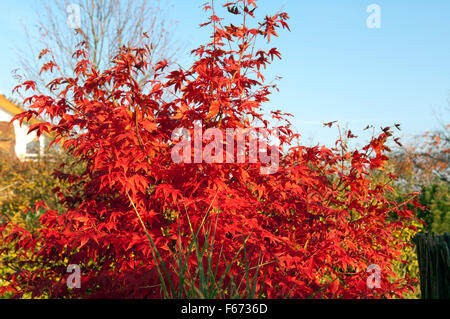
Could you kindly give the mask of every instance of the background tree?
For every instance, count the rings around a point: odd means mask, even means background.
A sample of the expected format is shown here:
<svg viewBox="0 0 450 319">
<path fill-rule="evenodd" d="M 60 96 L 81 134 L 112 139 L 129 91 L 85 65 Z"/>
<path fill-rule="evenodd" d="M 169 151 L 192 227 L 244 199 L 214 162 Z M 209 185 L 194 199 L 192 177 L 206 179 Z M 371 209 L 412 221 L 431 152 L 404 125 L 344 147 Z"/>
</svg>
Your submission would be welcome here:
<svg viewBox="0 0 450 319">
<path fill-rule="evenodd" d="M 83 41 L 87 44 L 89 58 L 97 69 L 102 70 L 111 66 L 112 59 L 120 48 L 124 45 L 130 47 L 149 45 L 152 49 L 150 59 L 156 61 L 164 58 L 170 63 L 175 60 L 178 47 L 172 36 L 174 29 L 174 22 L 167 18 L 167 13 L 169 6 L 166 1 L 150 0 L 79 0 L 72 1 L 61 0 L 42 1 L 39 8 L 36 12 L 38 19 L 35 32 L 25 27 L 28 39 L 28 48 L 19 48 L 19 60 L 22 74 L 16 74 L 19 78 L 23 77 L 38 82 L 40 89 L 44 88 L 49 81 L 41 71 L 42 63 L 38 57 L 41 50 L 51 48 L 54 59 L 64 76 L 71 76 L 76 63 L 72 56 L 77 44 Z M 141 76 L 140 82 L 151 76 L 151 72 Z"/>
<path fill-rule="evenodd" d="M 415 222 L 411 223 L 414 229 L 405 229 L 398 235 L 404 240 L 411 241 L 416 234 L 422 231 L 427 232 L 444 233 L 450 231 L 450 215 L 449 170 L 450 140 L 450 125 L 446 125 L 443 116 L 437 116 L 441 128 L 415 137 L 417 142 L 402 146 L 394 152 L 389 164 L 389 171 L 399 177 L 392 187 L 396 190 L 392 195 L 397 202 L 402 202 L 411 192 L 420 192 L 419 201 L 423 208 L 415 208 L 415 215 L 423 223 Z M 418 265 L 416 252 L 414 247 L 406 247 L 403 251 L 403 257 L 408 263 L 399 263 L 396 267 L 396 272 L 418 279 L 419 275 Z M 407 297 L 420 297 L 420 291 L 416 288 L 416 293 Z"/>
<path fill-rule="evenodd" d="M 391 161 L 395 171 L 400 177 L 397 183 L 396 188 L 400 197 L 410 192 L 419 191 L 421 192 L 420 200 L 421 204 L 426 207 L 424 211 L 418 210 L 418 217 L 426 223 L 425 230 L 441 233 L 450 231 L 449 198 L 449 194 L 450 172 L 449 168 L 450 154 L 450 125 L 446 125 L 442 124 L 440 129 L 433 132 L 428 132 L 418 139 L 418 143 L 414 145 L 407 145 L 403 147 L 392 157 Z"/>
</svg>

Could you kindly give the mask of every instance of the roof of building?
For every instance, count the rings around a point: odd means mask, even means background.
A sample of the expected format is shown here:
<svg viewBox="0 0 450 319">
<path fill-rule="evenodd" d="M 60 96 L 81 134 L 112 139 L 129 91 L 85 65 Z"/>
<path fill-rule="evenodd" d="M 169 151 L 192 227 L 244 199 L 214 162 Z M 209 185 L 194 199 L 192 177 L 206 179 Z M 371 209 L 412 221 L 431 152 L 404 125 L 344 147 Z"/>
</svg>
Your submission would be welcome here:
<svg viewBox="0 0 450 319">
<path fill-rule="evenodd" d="M 2 108 L 14 115 L 20 114 L 20 113 L 24 112 L 24 110 L 12 102 L 3 95 L 0 92 L 0 108 Z"/>
<path fill-rule="evenodd" d="M 0 92 L 0 108 L 5 110 L 12 114 L 14 116 L 21 113 L 26 111 L 11 101 L 7 98 Z M 42 123 L 43 121 L 42 119 L 34 117 L 27 121 L 25 118 L 24 124 L 25 123 L 29 124 Z M 44 135 L 50 136 L 49 132 L 44 131 Z"/>
</svg>

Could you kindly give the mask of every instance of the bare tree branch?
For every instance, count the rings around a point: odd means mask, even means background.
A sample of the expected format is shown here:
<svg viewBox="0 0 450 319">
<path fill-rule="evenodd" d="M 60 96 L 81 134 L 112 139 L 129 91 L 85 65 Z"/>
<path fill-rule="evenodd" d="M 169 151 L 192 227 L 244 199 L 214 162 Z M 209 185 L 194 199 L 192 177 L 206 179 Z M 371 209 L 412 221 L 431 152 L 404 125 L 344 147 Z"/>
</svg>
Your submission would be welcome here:
<svg viewBox="0 0 450 319">
<path fill-rule="evenodd" d="M 176 59 L 180 48 L 172 36 L 174 29 L 174 22 L 169 20 L 167 16 L 169 5 L 156 0 L 70 0 L 41 0 L 41 7 L 35 12 L 38 16 L 38 24 L 35 26 L 38 32 L 38 36 L 33 36 L 28 27 L 24 25 L 28 44 L 28 48 L 18 48 L 22 77 L 36 81 L 41 92 L 50 93 L 45 89 L 48 79 L 44 74 L 40 74 L 42 63 L 38 58 L 39 53 L 44 49 L 51 49 L 56 61 L 64 76 L 72 76 L 76 61 L 71 57 L 78 43 L 85 41 L 88 48 L 88 53 L 95 66 L 100 70 L 108 68 L 111 64 L 112 59 L 121 46 L 141 47 L 147 44 L 152 47 L 152 61 L 167 59 L 169 63 L 173 63 Z M 74 26 L 67 22 L 78 12 L 72 8 L 79 9 L 79 25 Z M 152 75 L 147 74 L 139 80 L 143 82 Z"/>
</svg>

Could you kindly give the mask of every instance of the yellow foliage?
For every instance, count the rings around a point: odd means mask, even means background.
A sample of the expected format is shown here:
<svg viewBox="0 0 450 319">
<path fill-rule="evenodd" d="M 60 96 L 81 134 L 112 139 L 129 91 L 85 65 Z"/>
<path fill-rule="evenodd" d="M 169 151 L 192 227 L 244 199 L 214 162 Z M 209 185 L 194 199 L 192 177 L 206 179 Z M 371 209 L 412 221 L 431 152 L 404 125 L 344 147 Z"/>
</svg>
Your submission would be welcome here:
<svg viewBox="0 0 450 319">
<path fill-rule="evenodd" d="M 40 201 L 44 201 L 50 209 L 56 209 L 62 211 L 62 207 L 59 203 L 57 194 L 52 191 L 57 187 L 64 189 L 65 183 L 52 176 L 55 169 L 59 169 L 61 163 L 71 161 L 67 156 L 62 155 L 58 160 L 36 161 L 32 161 L 22 162 L 16 159 L 4 156 L 0 156 L 0 224 L 7 222 L 21 227 L 33 232 L 39 231 L 39 226 L 38 217 L 44 212 L 42 207 L 36 213 L 35 208 L 35 204 Z M 3 253 L 0 257 L 0 286 L 7 284 L 7 276 L 21 267 L 19 262 L 24 259 L 24 256 L 18 256 L 18 250 L 14 253 Z M 7 248 L 5 243 L 0 243 L 0 249 Z M 0 298 L 7 298 L 8 296 L 0 296 Z M 32 296 L 23 296 L 26 298 Z"/>
</svg>

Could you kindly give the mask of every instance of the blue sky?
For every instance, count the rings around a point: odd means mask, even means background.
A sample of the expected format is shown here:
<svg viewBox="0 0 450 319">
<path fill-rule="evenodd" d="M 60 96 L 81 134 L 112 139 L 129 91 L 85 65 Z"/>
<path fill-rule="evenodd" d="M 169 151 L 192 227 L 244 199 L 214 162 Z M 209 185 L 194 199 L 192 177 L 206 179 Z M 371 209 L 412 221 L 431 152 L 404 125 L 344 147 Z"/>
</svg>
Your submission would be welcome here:
<svg viewBox="0 0 450 319">
<path fill-rule="evenodd" d="M 380 125 L 402 124 L 400 135 L 407 140 L 419 133 L 439 127 L 433 111 L 441 111 L 447 106 L 450 92 L 450 0 L 370 0 L 301 0 L 258 0 L 259 14 L 271 13 L 282 9 L 290 15 L 291 32 L 280 31 L 280 38 L 273 42 L 282 54 L 283 59 L 274 63 L 266 74 L 269 79 L 277 75 L 283 77 L 279 84 L 280 92 L 273 95 L 267 108 L 278 109 L 294 114 L 293 124 L 307 143 L 316 142 L 330 144 L 337 136 L 336 130 L 323 127 L 322 123 L 337 120 L 358 135 L 367 124 Z M 0 90 L 8 96 L 15 84 L 11 71 L 18 68 L 15 47 L 25 47 L 25 36 L 20 20 L 31 25 L 35 19 L 33 8 L 38 7 L 39 0 L 24 0 L 18 1 L 0 0 L 1 42 L 3 47 L 0 53 Z M 186 54 L 181 55 L 180 64 L 188 64 L 191 60 L 187 52 L 207 40 L 207 30 L 200 30 L 198 24 L 206 19 L 200 5 L 206 0 L 172 0 L 171 19 L 177 21 L 175 37 L 187 45 Z M 381 29 L 370 29 L 366 27 L 367 7 L 371 4 L 378 4 L 381 10 Z M 450 114 L 444 114 L 448 122 Z"/>
</svg>

